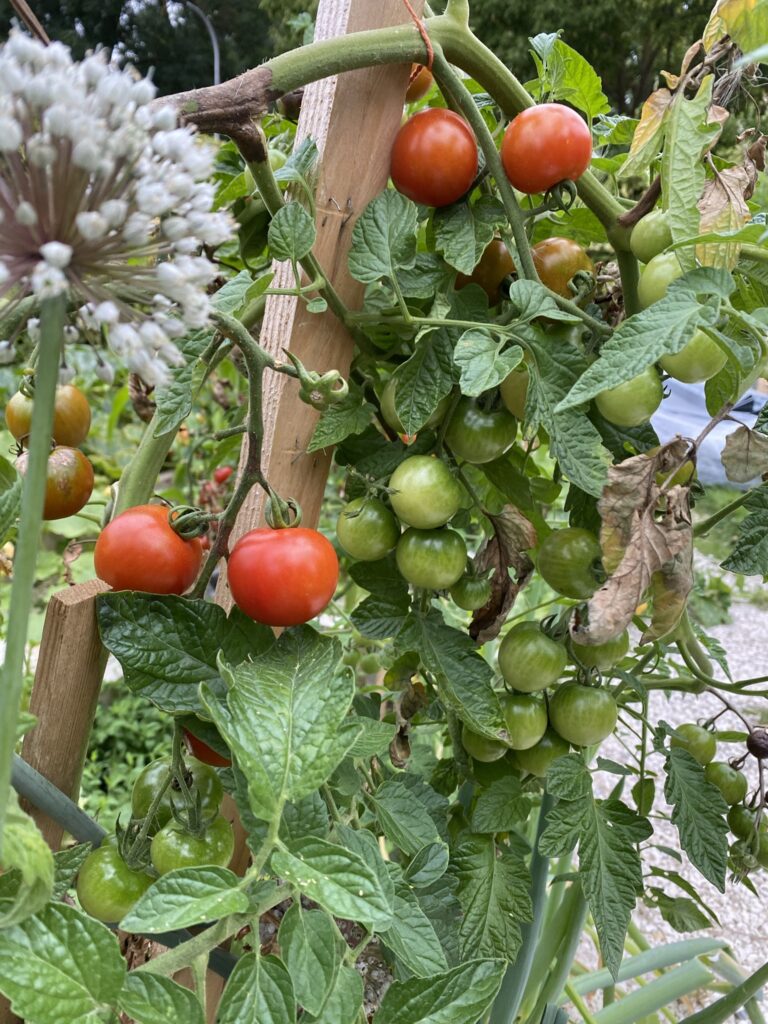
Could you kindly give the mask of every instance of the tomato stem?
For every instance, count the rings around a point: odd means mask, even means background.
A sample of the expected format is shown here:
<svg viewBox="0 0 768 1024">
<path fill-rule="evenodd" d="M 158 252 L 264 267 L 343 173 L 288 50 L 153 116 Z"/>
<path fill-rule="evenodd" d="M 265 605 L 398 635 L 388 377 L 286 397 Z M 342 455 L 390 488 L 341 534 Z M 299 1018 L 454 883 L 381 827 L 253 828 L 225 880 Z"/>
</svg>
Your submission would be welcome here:
<svg viewBox="0 0 768 1024">
<path fill-rule="evenodd" d="M 33 406 L 27 467 L 22 486 L 22 494 L 6 631 L 6 652 L 0 675 L 0 820 L 0 848 L 1 852 L 21 697 L 23 689 L 28 626 L 32 608 L 37 556 L 40 544 L 47 477 L 47 466 L 53 426 L 55 394 L 58 380 L 66 307 L 65 295 L 43 301 L 40 319 L 40 358 L 37 365 L 35 399 Z"/>
</svg>

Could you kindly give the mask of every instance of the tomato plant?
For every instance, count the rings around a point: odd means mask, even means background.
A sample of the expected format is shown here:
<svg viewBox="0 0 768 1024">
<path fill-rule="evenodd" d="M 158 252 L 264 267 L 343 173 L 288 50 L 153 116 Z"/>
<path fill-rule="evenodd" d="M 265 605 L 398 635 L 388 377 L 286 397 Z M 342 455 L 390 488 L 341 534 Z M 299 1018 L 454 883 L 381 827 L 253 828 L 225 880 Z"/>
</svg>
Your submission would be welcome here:
<svg viewBox="0 0 768 1024">
<path fill-rule="evenodd" d="M 151 593 L 170 594 L 181 594 L 193 584 L 200 567 L 202 554 L 200 538 L 184 539 L 177 534 L 169 523 L 169 507 L 162 505 L 140 505 L 125 511 L 110 522 L 99 535 L 94 552 L 94 563 L 97 576 L 116 590 L 134 590 Z"/>
<path fill-rule="evenodd" d="M 288 626 L 306 622 L 325 609 L 333 596 L 338 578 L 338 559 L 331 543 L 318 531 L 301 527 L 273 529 L 267 527 L 251 531 L 239 539 L 231 551 L 228 561 L 228 579 L 233 598 L 239 609 L 255 621 L 274 626 Z"/>
<path fill-rule="evenodd" d="M 231 825 L 223 816 L 218 816 L 206 826 L 202 835 L 195 835 L 185 831 L 183 827 L 175 823 L 169 823 L 159 830 L 151 841 L 151 863 L 160 876 L 177 869 L 199 867 L 203 865 L 226 867 L 231 859 L 234 848 L 234 839 Z"/>
<path fill-rule="evenodd" d="M 412 456 L 398 466 L 389 479 L 390 500 L 395 513 L 403 523 L 422 529 L 430 529 L 444 525 L 457 513 L 462 501 L 462 488 L 443 461 L 425 456 Z"/>
<path fill-rule="evenodd" d="M 507 684 L 514 689 L 526 693 L 531 693 L 545 689 L 558 679 L 566 666 L 567 654 L 565 647 L 544 634 L 539 628 L 537 623 L 524 622 L 515 626 L 506 634 L 499 648 L 499 669 Z"/>
<path fill-rule="evenodd" d="M 559 593 L 571 598 L 588 599 L 599 586 L 599 568 L 602 552 L 599 542 L 595 536 L 583 528 L 571 527 L 551 532 L 545 539 L 538 550 L 537 567 L 546 582 Z"/>
<path fill-rule="evenodd" d="M 529 375 L 527 370 L 523 368 L 518 368 L 513 371 L 500 383 L 500 395 L 504 405 L 512 415 L 522 422 L 525 418 L 525 406 L 529 383 Z"/>
<path fill-rule="evenodd" d="M 503 743 L 490 739 L 463 726 L 461 738 L 463 747 L 467 753 L 477 761 L 490 763 L 499 760 L 508 752 L 509 748 Z"/>
<path fill-rule="evenodd" d="M 94 479 L 93 467 L 85 455 L 77 448 L 58 446 L 53 449 L 48 457 L 43 517 L 47 520 L 55 520 L 73 515 L 81 510 L 89 500 L 93 491 Z M 28 452 L 21 452 L 16 461 L 16 468 L 22 476 L 26 475 L 29 457 Z"/>
<path fill-rule="evenodd" d="M 467 556 L 466 545 L 461 535 L 453 530 L 446 528 L 428 530 L 409 527 L 403 534 L 397 544 L 396 559 L 399 571 L 412 586 L 436 590 L 447 589 L 454 585 L 464 573 Z"/>
<path fill-rule="evenodd" d="M 79 903 L 87 913 L 105 923 L 116 924 L 126 915 L 153 882 L 153 877 L 146 872 L 132 870 L 124 861 L 116 846 L 102 843 L 100 847 L 92 851 L 86 858 L 78 872 L 76 889 Z"/>
<path fill-rule="evenodd" d="M 623 427 L 634 427 L 648 422 L 661 403 L 663 396 L 663 387 L 658 373 L 652 366 L 626 382 L 604 391 L 596 396 L 595 403 L 600 414 L 611 423 Z"/>
<path fill-rule="evenodd" d="M 476 576 L 464 575 L 450 589 L 450 596 L 454 603 L 464 610 L 475 611 L 487 604 L 491 596 L 491 584 L 488 579 Z"/>
<path fill-rule="evenodd" d="M 582 271 L 594 274 L 594 264 L 584 249 L 571 239 L 553 236 L 534 244 L 531 251 L 535 268 L 542 283 L 551 290 L 566 298 L 574 298 L 569 283 L 577 272 Z"/>
<path fill-rule="evenodd" d="M 91 423 L 91 411 L 87 396 L 74 385 L 68 384 L 57 387 L 54 404 L 52 437 L 55 444 L 67 447 L 77 447 L 87 438 Z M 5 418 L 8 429 L 17 440 L 23 443 L 27 440 L 30 432 L 33 403 L 33 399 L 20 391 L 11 397 L 5 409 Z"/>
<path fill-rule="evenodd" d="M 474 464 L 480 464 L 492 461 L 502 455 L 514 442 L 517 432 L 517 421 L 505 408 L 485 409 L 479 404 L 467 398 L 462 398 L 457 405 L 451 418 L 445 436 L 446 440 L 455 456 Z"/>
<path fill-rule="evenodd" d="M 694 723 L 686 723 L 676 727 L 675 732 L 671 739 L 671 745 L 688 751 L 699 764 L 705 765 L 712 761 L 716 752 L 716 737 L 712 732 Z"/>
<path fill-rule="evenodd" d="M 396 412 L 395 401 L 397 386 L 397 381 L 395 377 L 390 377 L 385 385 L 381 395 L 381 413 L 387 425 L 400 434 L 405 434 L 405 429 Z M 450 396 L 446 396 L 437 405 L 435 409 L 423 425 L 423 429 L 433 428 L 441 422 L 450 404 Z"/>
<path fill-rule="evenodd" d="M 159 803 L 155 811 L 153 825 L 160 827 L 171 821 L 173 809 L 184 805 L 180 782 L 175 778 L 167 785 L 171 764 L 167 757 L 153 761 L 143 769 L 135 780 L 131 795 L 131 809 L 136 818 L 142 819 L 147 816 L 156 797 L 165 786 Z M 186 761 L 184 776 L 185 784 L 195 800 L 199 797 L 202 813 L 209 816 L 218 810 L 223 794 L 222 786 L 216 771 L 197 757 L 188 757 Z"/>
<path fill-rule="evenodd" d="M 529 194 L 544 192 L 565 179 L 578 180 L 590 164 L 592 153 L 592 140 L 589 128 L 581 116 L 572 109 L 556 102 L 528 107 L 517 115 L 510 123 L 505 132 L 502 144 L 501 155 L 505 173 L 515 188 Z"/>
<path fill-rule="evenodd" d="M 740 771 L 723 762 L 716 762 L 712 761 L 705 764 L 704 772 L 706 779 L 718 788 L 728 805 L 740 805 L 746 797 L 748 789 L 747 777 Z"/>
<path fill-rule="evenodd" d="M 390 172 L 394 186 L 402 193 L 415 202 L 434 207 L 442 207 L 454 203 L 468 191 L 477 173 L 478 165 L 477 145 L 471 130 L 464 120 L 452 111 L 438 108 L 429 108 L 414 114 L 400 129 L 392 146 Z"/>
<path fill-rule="evenodd" d="M 549 719 L 556 732 L 566 741 L 576 746 L 586 746 L 600 743 L 615 730 L 617 719 L 617 707 L 615 699 L 607 690 L 567 683 L 558 688 L 549 700 Z"/>
</svg>

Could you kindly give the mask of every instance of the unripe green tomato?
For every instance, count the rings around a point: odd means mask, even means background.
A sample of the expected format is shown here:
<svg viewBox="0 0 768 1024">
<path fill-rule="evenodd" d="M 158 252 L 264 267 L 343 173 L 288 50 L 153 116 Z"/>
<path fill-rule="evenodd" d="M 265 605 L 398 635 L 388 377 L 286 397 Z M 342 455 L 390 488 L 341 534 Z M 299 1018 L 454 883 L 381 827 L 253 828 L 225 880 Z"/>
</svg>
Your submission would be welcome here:
<svg viewBox="0 0 768 1024">
<path fill-rule="evenodd" d="M 454 455 L 472 464 L 483 464 L 497 459 L 512 446 L 517 433 L 517 420 L 504 408 L 485 410 L 471 398 L 464 396 L 458 402 L 447 428 L 444 438 Z"/>
<path fill-rule="evenodd" d="M 683 275 L 684 271 L 675 252 L 657 254 L 646 265 L 641 272 L 638 284 L 638 298 L 641 308 L 646 308 L 664 297 L 671 282 Z"/>
<path fill-rule="evenodd" d="M 718 345 L 701 330 L 697 330 L 691 339 L 678 354 L 667 354 L 660 358 L 659 363 L 663 370 L 675 379 L 687 383 L 696 383 L 708 380 L 721 370 L 727 361 L 727 356 Z"/>
<path fill-rule="evenodd" d="M 407 458 L 396 467 L 389 480 L 390 500 L 395 513 L 401 521 L 408 525 L 424 530 L 437 528 L 448 522 L 460 508 L 463 496 L 462 487 L 442 460 L 427 455 L 417 455 Z"/>
<path fill-rule="evenodd" d="M 185 831 L 178 823 L 170 822 L 153 837 L 150 848 L 150 854 L 153 866 L 160 876 L 176 869 L 200 867 L 204 865 L 227 866 L 231 860 L 234 849 L 234 836 L 232 826 L 223 816 L 218 816 L 206 827 L 202 836 L 195 836 Z"/>
<path fill-rule="evenodd" d="M 378 655 L 373 653 L 367 653 L 360 660 L 357 667 L 361 673 L 369 675 L 377 673 L 381 666 L 381 661 Z"/>
<path fill-rule="evenodd" d="M 342 548 L 352 557 L 361 561 L 373 561 L 381 559 L 394 548 L 400 535 L 399 525 L 393 513 L 377 498 L 366 497 L 355 499 L 347 504 L 339 515 L 336 526 L 337 537 Z"/>
<path fill-rule="evenodd" d="M 633 254 L 639 261 L 646 264 L 672 244 L 672 236 L 667 211 L 653 210 L 639 221 L 632 230 L 630 237 L 630 247 Z"/>
<path fill-rule="evenodd" d="M 702 766 L 711 762 L 715 755 L 717 746 L 715 734 L 694 723 L 686 723 L 675 727 L 675 734 L 671 738 L 671 746 L 687 750 L 696 761 Z"/>
<path fill-rule="evenodd" d="M 273 172 L 278 170 L 284 166 L 288 158 L 284 152 L 274 147 L 269 147 L 268 152 L 270 166 Z"/>
<path fill-rule="evenodd" d="M 154 880 L 147 872 L 131 870 L 123 860 L 115 843 L 103 844 L 88 854 L 78 873 L 76 891 L 82 908 L 94 918 L 108 924 L 115 924 L 125 917 Z"/>
<path fill-rule="evenodd" d="M 755 816 L 753 812 L 743 804 L 736 804 L 730 808 L 727 817 L 727 822 L 732 833 L 740 839 L 747 840 L 753 836 L 755 828 Z"/>
<path fill-rule="evenodd" d="M 719 789 L 727 804 L 732 806 L 741 804 L 747 795 L 748 783 L 745 775 L 725 762 L 711 762 L 706 765 L 704 770 L 705 778 Z"/>
<path fill-rule="evenodd" d="M 735 871 L 742 875 L 750 874 L 759 867 L 759 862 L 756 856 L 752 844 L 748 841 L 738 840 L 730 846 L 729 853 L 730 861 Z"/>
<path fill-rule="evenodd" d="M 527 749 L 515 751 L 514 760 L 519 768 L 539 778 L 544 777 L 553 761 L 569 752 L 571 746 L 551 728 L 547 728 L 541 739 L 533 746 Z"/>
<path fill-rule="evenodd" d="M 695 475 L 696 471 L 696 467 L 693 459 L 687 459 L 673 475 L 669 486 L 688 484 Z M 663 472 L 658 472 L 655 477 L 656 483 L 660 486 L 666 482 L 668 473 Z M 644 453 L 650 457 L 655 456 L 659 451 L 661 447 L 657 446 Z"/>
<path fill-rule="evenodd" d="M 502 711 L 509 737 L 508 744 L 514 750 L 526 750 L 536 745 L 545 734 L 548 723 L 547 710 L 541 697 L 524 694 L 507 694 L 503 695 L 500 700 Z"/>
<path fill-rule="evenodd" d="M 509 374 L 500 385 L 500 393 L 503 404 L 521 423 L 525 417 L 525 406 L 530 378 L 527 370 L 518 367 Z"/>
<path fill-rule="evenodd" d="M 632 797 L 635 802 L 638 812 L 643 816 L 647 816 L 652 809 L 655 796 L 655 784 L 653 779 L 647 777 L 637 781 L 633 786 L 631 792 Z"/>
<path fill-rule="evenodd" d="M 536 562 L 537 569 L 549 586 L 562 595 L 576 599 L 584 600 L 591 597 L 600 584 L 595 571 L 603 556 L 599 541 L 590 531 L 577 527 L 569 527 L 551 532 L 540 545 Z"/>
<path fill-rule="evenodd" d="M 613 388 L 605 390 L 596 396 L 595 404 L 600 414 L 609 422 L 615 425 L 625 427 L 634 427 L 647 423 L 658 408 L 663 398 L 663 388 L 660 376 L 655 368 L 651 366 L 635 377 Z"/>
<path fill-rule="evenodd" d="M 388 426 L 399 434 L 406 434 L 405 428 L 397 414 L 395 404 L 397 381 L 394 376 L 388 379 L 381 394 L 380 401 L 381 414 Z M 443 419 L 452 399 L 448 395 L 442 398 L 435 409 L 420 429 L 429 429 L 438 425 Z"/>
<path fill-rule="evenodd" d="M 414 586 L 434 590 L 444 590 L 454 585 L 464 573 L 467 557 L 466 545 L 460 534 L 447 528 L 428 530 L 410 528 L 401 536 L 396 549 L 396 560 L 398 568 L 405 579 Z"/>
<path fill-rule="evenodd" d="M 487 604 L 491 596 L 491 585 L 490 580 L 474 576 L 463 576 L 450 590 L 450 596 L 456 605 L 466 611 L 475 611 Z"/>
<path fill-rule="evenodd" d="M 483 762 L 492 762 L 500 759 L 506 754 L 509 748 L 504 743 L 498 742 L 472 731 L 463 724 L 462 729 L 462 744 L 466 752 L 476 760 Z"/>
<path fill-rule="evenodd" d="M 556 681 L 562 673 L 567 663 L 567 651 L 563 645 L 544 634 L 535 622 L 523 622 L 511 629 L 501 642 L 498 653 L 499 669 L 507 684 L 515 690 L 525 693 L 533 693 L 544 689 Z"/>
<path fill-rule="evenodd" d="M 615 665 L 625 657 L 629 649 L 629 634 L 625 629 L 619 636 L 614 639 L 601 644 L 593 645 L 581 644 L 573 637 L 573 653 L 581 664 L 589 668 L 595 668 L 604 673 L 609 671 Z"/>
<path fill-rule="evenodd" d="M 549 717 L 552 725 L 559 735 L 575 746 L 587 746 L 599 743 L 613 732 L 617 721 L 618 711 L 614 697 L 607 690 L 584 686 L 574 683 L 567 683 L 558 688 L 549 700 Z"/>
<path fill-rule="evenodd" d="M 186 779 L 188 787 L 199 794 L 201 801 L 201 811 L 204 816 L 210 816 L 219 809 L 223 795 L 223 788 L 219 777 L 214 769 L 193 757 L 186 757 L 185 762 L 187 772 Z M 143 769 L 134 783 L 131 799 L 132 813 L 136 818 L 144 818 L 147 814 L 157 791 L 167 778 L 170 758 L 161 758 L 152 762 Z M 165 790 L 157 811 L 154 827 L 161 827 L 172 819 L 172 803 L 177 807 L 183 807 L 183 799 L 176 780 Z"/>
<path fill-rule="evenodd" d="M 361 656 L 360 652 L 355 649 L 350 649 L 352 650 L 345 651 L 342 658 L 342 663 L 347 666 L 354 667 L 357 665 L 360 660 Z"/>
</svg>

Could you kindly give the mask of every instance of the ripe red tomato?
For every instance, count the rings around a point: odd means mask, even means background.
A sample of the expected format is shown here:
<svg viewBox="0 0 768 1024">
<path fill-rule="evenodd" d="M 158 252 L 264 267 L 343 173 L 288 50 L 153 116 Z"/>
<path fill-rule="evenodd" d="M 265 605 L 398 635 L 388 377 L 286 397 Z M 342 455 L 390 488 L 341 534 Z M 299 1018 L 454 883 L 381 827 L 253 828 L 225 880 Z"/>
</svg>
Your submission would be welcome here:
<svg viewBox="0 0 768 1024">
<path fill-rule="evenodd" d="M 433 75 L 427 67 L 416 64 L 412 64 L 411 75 L 405 97 L 406 103 L 413 103 L 423 98 L 431 88 L 433 80 Z"/>
<path fill-rule="evenodd" d="M 471 283 L 479 285 L 486 293 L 492 306 L 502 299 L 501 285 L 509 275 L 515 272 L 515 264 L 504 242 L 500 239 L 493 239 L 485 249 L 478 263 L 470 275 L 458 274 L 456 280 L 457 291 Z"/>
<path fill-rule="evenodd" d="M 119 515 L 106 526 L 98 538 L 94 553 L 95 570 L 99 578 L 116 590 L 131 590 L 159 594 L 181 594 L 189 588 L 196 578 L 202 559 L 202 546 L 200 538 L 185 540 L 174 531 L 168 521 L 169 509 L 163 505 L 142 505 L 127 510 Z"/>
<path fill-rule="evenodd" d="M 201 739 L 196 736 L 186 728 L 182 728 L 185 741 L 192 755 L 205 764 L 214 767 L 227 767 L 231 765 L 231 759 L 227 758 L 220 754 Z"/>
<path fill-rule="evenodd" d="M 225 483 L 231 475 L 233 471 L 232 467 L 228 466 L 223 466 L 215 469 L 213 475 L 214 481 L 220 485 Z"/>
<path fill-rule="evenodd" d="M 396 189 L 415 202 L 434 207 L 446 206 L 460 199 L 469 189 L 477 173 L 478 165 L 477 145 L 472 131 L 463 119 L 453 112 L 445 109 L 429 108 L 415 114 L 398 131 L 392 148 L 390 174 Z"/>
<path fill-rule="evenodd" d="M 45 496 L 43 518 L 49 520 L 64 518 L 80 511 L 90 498 L 93 488 L 94 478 L 93 467 L 85 455 L 77 448 L 59 446 L 53 449 L 48 458 Z M 28 464 L 28 452 L 24 451 L 16 461 L 16 467 L 21 475 L 26 475 Z"/>
<path fill-rule="evenodd" d="M 592 153 L 591 131 L 580 115 L 570 108 L 558 103 L 547 103 L 529 107 L 516 116 L 506 129 L 501 149 L 502 162 L 507 176 L 514 187 L 520 191 L 528 194 L 543 193 L 565 179 L 577 180 L 589 166 Z"/>
<path fill-rule="evenodd" d="M 289 626 L 304 623 L 318 614 L 328 605 L 335 591 L 339 570 L 338 559 L 330 541 L 316 530 L 300 527 L 277 529 L 262 527 L 246 533 L 233 547 L 228 560 L 228 579 L 233 599 L 242 612 L 254 620 L 270 626 Z"/>
<path fill-rule="evenodd" d="M 583 270 L 594 274 L 594 264 L 584 249 L 571 239 L 563 237 L 552 236 L 541 241 L 532 247 L 533 262 L 542 283 L 557 294 L 569 299 L 573 299 L 573 293 L 569 287 L 569 282 L 578 271 Z"/>
<path fill-rule="evenodd" d="M 91 420 L 90 406 L 84 393 L 73 385 L 63 385 L 56 389 L 52 435 L 55 444 L 71 447 L 76 447 L 84 441 L 89 431 Z M 18 391 L 9 401 L 5 411 L 6 424 L 15 439 L 23 443 L 29 437 L 33 404 L 33 399 Z"/>
</svg>

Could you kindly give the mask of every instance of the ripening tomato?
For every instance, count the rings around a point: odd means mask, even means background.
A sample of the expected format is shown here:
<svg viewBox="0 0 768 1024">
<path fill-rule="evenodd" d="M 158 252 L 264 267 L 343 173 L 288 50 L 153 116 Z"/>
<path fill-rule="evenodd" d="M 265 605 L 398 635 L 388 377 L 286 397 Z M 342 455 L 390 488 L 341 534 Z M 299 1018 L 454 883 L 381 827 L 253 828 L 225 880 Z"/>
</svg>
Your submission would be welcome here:
<svg viewBox="0 0 768 1024">
<path fill-rule="evenodd" d="M 227 767 L 231 765 L 231 759 L 221 754 L 207 743 L 184 726 L 183 731 L 184 738 L 187 746 L 192 755 L 199 761 L 204 764 L 215 768 L 222 767 Z"/>
<path fill-rule="evenodd" d="M 554 531 L 546 537 L 540 546 L 536 565 L 544 580 L 557 592 L 571 598 L 585 600 L 590 597 L 599 586 L 598 569 L 603 556 L 599 541 L 591 532 L 581 528 L 571 527 Z"/>
<path fill-rule="evenodd" d="M 413 63 L 410 78 L 405 97 L 406 103 L 414 103 L 423 98 L 429 91 L 433 82 L 433 76 L 431 72 L 427 67 Z"/>
<path fill-rule="evenodd" d="M 708 380 L 721 370 L 727 361 L 727 356 L 717 344 L 701 330 L 697 330 L 689 342 L 676 354 L 666 354 L 660 358 L 659 363 L 662 369 L 672 377 L 686 383 L 698 383 Z"/>
<path fill-rule="evenodd" d="M 484 290 L 492 306 L 498 303 L 502 297 L 501 286 L 508 277 L 515 272 L 515 264 L 504 242 L 500 239 L 494 237 L 485 249 L 478 263 L 469 275 L 458 273 L 456 280 L 457 291 L 472 283 L 476 284 Z"/>
<path fill-rule="evenodd" d="M 501 759 L 508 751 L 509 747 L 500 741 L 496 741 L 474 732 L 465 725 L 462 728 L 462 744 L 466 752 L 477 761 L 488 763 Z"/>
<path fill-rule="evenodd" d="M 400 529 L 396 519 L 392 512 L 380 499 L 369 496 L 355 499 L 347 504 L 341 511 L 336 524 L 337 537 L 342 548 L 352 557 L 361 561 L 374 561 L 382 558 L 394 548 L 400 535 Z"/>
<path fill-rule="evenodd" d="M 596 396 L 595 404 L 600 414 L 609 422 L 617 426 L 628 427 L 639 426 L 649 421 L 658 408 L 663 398 L 663 388 L 660 376 L 655 367 L 649 366 L 642 372 L 628 381 L 606 390 Z"/>
<path fill-rule="evenodd" d="M 406 459 L 396 467 L 388 482 L 392 507 L 398 518 L 407 525 L 423 529 L 433 529 L 447 523 L 460 509 L 464 491 L 443 460 L 423 455 L 417 455 Z"/>
<path fill-rule="evenodd" d="M 434 207 L 442 207 L 457 201 L 469 190 L 477 173 L 478 165 L 477 145 L 473 134 L 466 122 L 454 112 L 445 109 L 429 108 L 415 114 L 398 131 L 392 148 L 390 174 L 396 189 L 415 202 Z"/>
<path fill-rule="evenodd" d="M 307 622 L 321 612 L 333 597 L 338 579 L 339 565 L 333 546 L 324 535 L 313 529 L 298 527 L 279 529 L 263 527 L 248 532 L 236 542 L 229 556 L 227 570 L 228 580 L 233 599 L 242 612 L 254 620 L 270 626 L 290 626 Z"/>
<path fill-rule="evenodd" d="M 97 541 L 94 553 L 94 563 L 97 576 L 116 590 L 131 590 L 160 594 L 181 594 L 191 586 L 197 576 L 202 558 L 202 545 L 199 538 L 185 540 L 175 532 L 169 522 L 170 509 L 164 505 L 141 505 L 127 510 L 116 517 L 103 529 Z"/>
<path fill-rule="evenodd" d="M 592 154 L 592 142 L 590 129 L 580 115 L 570 108 L 558 103 L 531 105 L 514 118 L 506 129 L 501 149 L 502 161 L 506 175 L 514 187 L 520 191 L 529 194 L 545 192 L 563 180 L 577 180 L 589 166 Z"/>
<path fill-rule="evenodd" d="M 549 719 L 556 732 L 564 739 L 576 746 L 584 746 L 598 744 L 614 731 L 617 720 L 617 706 L 614 697 L 607 690 L 584 686 L 574 683 L 566 683 L 557 689 L 549 701 Z"/>
<path fill-rule="evenodd" d="M 131 870 L 126 863 L 113 843 L 103 843 L 86 857 L 78 873 L 76 890 L 81 907 L 91 916 L 104 923 L 115 924 L 125 917 L 154 880 L 147 872 Z"/>
<path fill-rule="evenodd" d="M 410 528 L 401 536 L 396 549 L 396 558 L 398 569 L 405 579 L 414 586 L 434 590 L 448 589 L 458 581 L 464 573 L 467 557 L 466 545 L 461 535 L 452 529 L 444 528 L 429 530 Z"/>
<path fill-rule="evenodd" d="M 499 388 L 502 401 L 505 407 L 521 422 L 525 419 L 525 407 L 530 377 L 528 371 L 523 367 L 517 367 L 502 382 Z"/>
<path fill-rule="evenodd" d="M 567 653 L 564 646 L 543 633 L 536 622 L 527 621 L 514 626 L 506 635 L 500 645 L 498 653 L 499 670 L 507 684 L 515 690 L 525 693 L 532 693 L 545 689 L 557 680 L 565 668 L 567 661 Z"/>
<path fill-rule="evenodd" d="M 88 434 L 91 422 L 91 413 L 88 401 L 84 393 L 74 385 L 67 384 L 56 388 L 52 437 L 55 444 L 70 447 L 77 447 L 84 441 Z M 23 442 L 28 438 L 30 432 L 33 404 L 33 398 L 27 396 L 21 392 L 17 392 L 9 401 L 5 411 L 6 425 L 16 440 Z"/>
<path fill-rule="evenodd" d="M 648 263 L 656 256 L 665 250 L 672 242 L 672 236 L 667 211 L 653 210 L 636 223 L 630 235 L 630 247 L 634 256 L 643 263 Z"/>
<path fill-rule="evenodd" d="M 445 436 L 446 442 L 455 456 L 473 464 L 482 464 L 500 457 L 514 442 L 517 432 L 517 422 L 507 409 L 501 408 L 487 410 L 470 398 L 462 396 L 456 407 L 448 425 Z"/>
<path fill-rule="evenodd" d="M 185 831 L 181 825 L 171 822 L 162 828 L 152 839 L 150 850 L 151 861 L 158 874 L 162 875 L 176 869 L 199 867 L 206 865 L 225 867 L 230 863 L 234 849 L 234 838 L 231 824 L 223 816 L 218 816 L 206 828 L 202 836 L 195 836 Z"/>
<path fill-rule="evenodd" d="M 233 470 L 231 466 L 223 466 L 215 468 L 213 475 L 213 478 L 216 484 L 221 485 L 227 482 L 227 481 L 232 474 Z"/>
<path fill-rule="evenodd" d="M 77 448 L 60 446 L 54 448 L 48 456 L 46 475 L 46 485 L 43 514 L 43 518 L 47 520 L 61 519 L 79 512 L 91 497 L 94 481 L 93 467 L 85 455 Z M 16 460 L 16 468 L 23 477 L 27 473 L 29 452 L 23 451 Z"/>
<path fill-rule="evenodd" d="M 574 294 L 569 287 L 569 283 L 576 273 L 581 270 L 594 274 L 594 264 L 584 249 L 570 238 L 553 236 L 544 239 L 533 246 L 531 252 L 535 268 L 542 283 L 553 292 L 569 299 L 573 298 Z"/>
<path fill-rule="evenodd" d="M 674 252 L 662 252 L 651 259 L 641 272 L 638 284 L 638 300 L 642 309 L 646 308 L 664 297 L 670 284 L 684 273 L 677 256 Z"/>
</svg>

